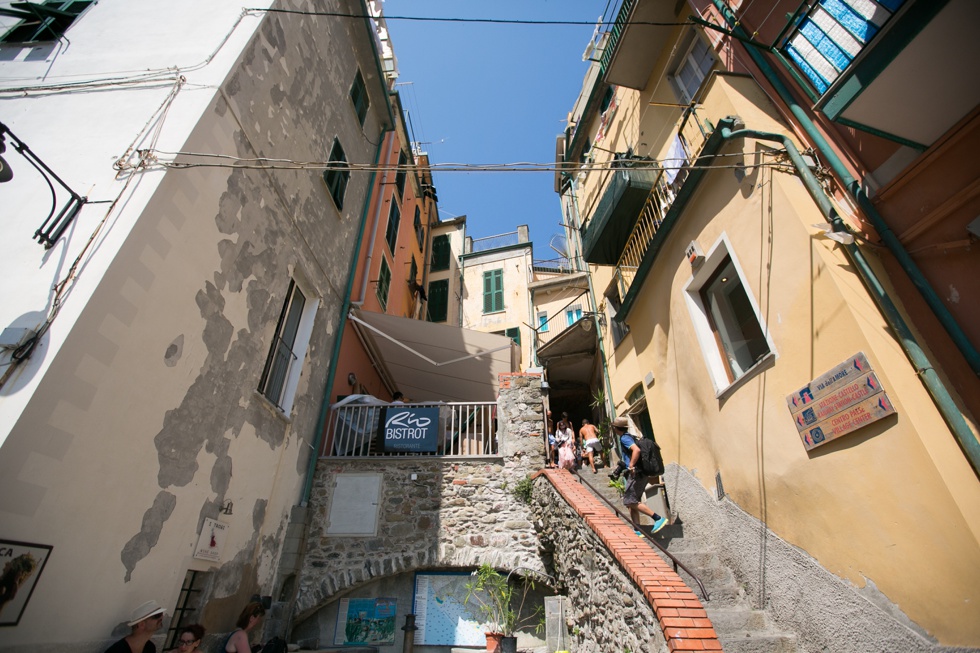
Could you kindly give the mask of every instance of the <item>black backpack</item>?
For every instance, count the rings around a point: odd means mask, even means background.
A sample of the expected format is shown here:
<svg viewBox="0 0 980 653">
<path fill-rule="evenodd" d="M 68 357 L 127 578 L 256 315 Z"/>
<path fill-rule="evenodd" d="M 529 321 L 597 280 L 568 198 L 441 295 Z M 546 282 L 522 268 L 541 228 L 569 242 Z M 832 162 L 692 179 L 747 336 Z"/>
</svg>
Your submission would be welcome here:
<svg viewBox="0 0 980 653">
<path fill-rule="evenodd" d="M 287 644 L 281 637 L 276 636 L 269 640 L 261 649 L 261 653 L 287 653 L 288 649 Z"/>
<path fill-rule="evenodd" d="M 643 438 L 635 440 L 640 449 L 640 456 L 638 462 L 639 471 L 644 476 L 658 476 L 663 474 L 664 470 L 664 464 L 659 445 L 652 439 Z"/>
</svg>

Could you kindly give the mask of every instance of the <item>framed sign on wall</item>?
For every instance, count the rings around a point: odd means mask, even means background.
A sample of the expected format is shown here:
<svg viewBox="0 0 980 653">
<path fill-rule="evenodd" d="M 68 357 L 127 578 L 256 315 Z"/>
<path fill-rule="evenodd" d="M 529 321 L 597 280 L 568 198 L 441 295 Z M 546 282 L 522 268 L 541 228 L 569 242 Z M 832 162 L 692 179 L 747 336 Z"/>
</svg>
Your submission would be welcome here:
<svg viewBox="0 0 980 653">
<path fill-rule="evenodd" d="M 17 626 L 29 601 L 40 576 L 53 548 L 47 545 L 27 543 L 9 540 L 0 540 L 0 626 Z"/>
</svg>

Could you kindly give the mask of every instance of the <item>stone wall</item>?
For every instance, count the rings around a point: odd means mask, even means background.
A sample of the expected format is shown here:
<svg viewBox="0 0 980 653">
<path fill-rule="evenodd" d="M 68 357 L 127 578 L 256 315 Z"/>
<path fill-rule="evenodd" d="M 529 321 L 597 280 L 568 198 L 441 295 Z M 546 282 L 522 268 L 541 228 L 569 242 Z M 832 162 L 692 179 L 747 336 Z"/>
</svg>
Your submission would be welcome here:
<svg viewBox="0 0 980 653">
<path fill-rule="evenodd" d="M 534 519 L 554 576 L 568 598 L 567 624 L 572 634 L 571 650 L 581 653 L 615 652 L 655 653 L 667 650 L 666 642 L 653 609 L 642 592 L 579 513 L 570 506 L 551 483 L 541 476 L 535 480 L 533 496 Z"/>
<path fill-rule="evenodd" d="M 338 596 L 363 583 L 413 570 L 473 568 L 485 562 L 505 571 L 521 567 L 544 571 L 531 515 L 531 507 L 516 500 L 512 492 L 518 482 L 543 466 L 542 409 L 539 375 L 503 375 L 498 402 L 498 456 L 472 457 L 402 457 L 362 459 L 324 458 L 318 462 L 309 509 L 309 528 L 298 587 L 294 622 L 303 620 Z M 378 535 L 369 537 L 327 536 L 328 514 L 338 475 L 362 472 L 382 473 Z"/>
</svg>

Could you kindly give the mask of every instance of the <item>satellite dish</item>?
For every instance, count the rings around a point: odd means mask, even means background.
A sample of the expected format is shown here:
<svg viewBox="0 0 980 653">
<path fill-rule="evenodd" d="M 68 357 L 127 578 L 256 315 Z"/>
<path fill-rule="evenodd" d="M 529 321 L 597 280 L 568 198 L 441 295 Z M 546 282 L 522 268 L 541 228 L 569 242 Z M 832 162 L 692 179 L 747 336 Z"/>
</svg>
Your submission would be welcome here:
<svg viewBox="0 0 980 653">
<path fill-rule="evenodd" d="M 566 235 L 561 234 L 554 234 L 549 241 L 549 247 L 557 253 L 563 258 L 568 258 L 567 243 Z"/>
</svg>

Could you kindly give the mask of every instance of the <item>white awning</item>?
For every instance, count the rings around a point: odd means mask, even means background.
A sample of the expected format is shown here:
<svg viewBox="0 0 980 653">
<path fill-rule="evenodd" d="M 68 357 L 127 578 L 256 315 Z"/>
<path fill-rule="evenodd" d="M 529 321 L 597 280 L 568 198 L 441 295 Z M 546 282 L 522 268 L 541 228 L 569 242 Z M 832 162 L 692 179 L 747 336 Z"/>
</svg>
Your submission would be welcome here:
<svg viewBox="0 0 980 653">
<path fill-rule="evenodd" d="M 520 349 L 509 337 L 435 323 L 353 309 L 349 316 L 377 369 L 413 402 L 437 401 L 460 402 L 495 401 L 499 385 L 498 374 L 518 371 L 520 366 Z"/>
</svg>

